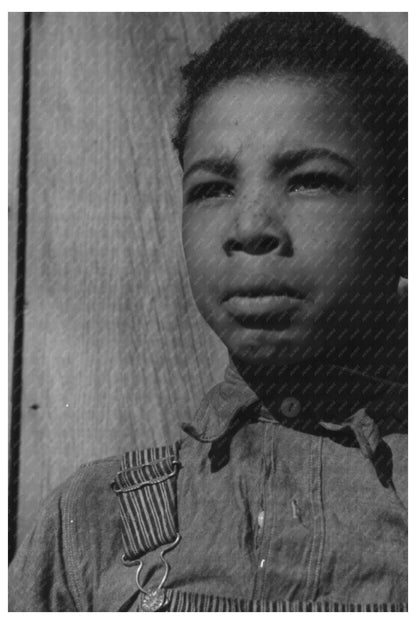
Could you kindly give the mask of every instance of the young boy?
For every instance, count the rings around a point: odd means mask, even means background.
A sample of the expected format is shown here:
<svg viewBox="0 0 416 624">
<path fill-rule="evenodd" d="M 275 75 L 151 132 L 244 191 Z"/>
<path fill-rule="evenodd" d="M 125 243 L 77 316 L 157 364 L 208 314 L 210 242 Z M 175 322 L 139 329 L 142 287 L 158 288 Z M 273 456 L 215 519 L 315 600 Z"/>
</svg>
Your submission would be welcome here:
<svg viewBox="0 0 416 624">
<path fill-rule="evenodd" d="M 50 497 L 11 567 L 11 610 L 80 611 L 282 611 L 407 610 L 406 418 L 405 325 L 396 290 L 405 266 L 407 65 L 391 48 L 331 13 L 251 15 L 231 24 L 206 53 L 194 57 L 183 71 L 186 87 L 174 143 L 184 170 L 183 242 L 194 298 L 203 316 L 229 349 L 230 363 L 223 382 L 205 397 L 193 423 L 183 425 L 185 435 L 177 446 L 129 452 L 122 459 L 112 458 L 86 465 Z"/>
</svg>

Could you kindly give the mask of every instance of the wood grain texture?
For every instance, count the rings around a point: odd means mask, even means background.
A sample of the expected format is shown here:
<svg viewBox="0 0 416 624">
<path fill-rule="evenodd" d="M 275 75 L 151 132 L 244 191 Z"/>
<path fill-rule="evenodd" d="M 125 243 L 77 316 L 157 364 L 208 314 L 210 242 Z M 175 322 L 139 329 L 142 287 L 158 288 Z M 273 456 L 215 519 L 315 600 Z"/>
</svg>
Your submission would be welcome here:
<svg viewBox="0 0 416 624">
<path fill-rule="evenodd" d="M 406 59 L 408 58 L 408 14 L 404 12 L 365 13 L 351 12 L 345 12 L 340 14 L 342 14 L 353 23 L 365 29 L 372 35 L 383 39 L 387 41 L 396 48 L 399 53 Z"/>
<path fill-rule="evenodd" d="M 14 335 L 14 314 L 16 278 L 16 248 L 19 194 L 19 167 L 20 145 L 21 116 L 22 76 L 23 44 L 23 13 L 8 13 L 8 20 L 8 365 L 8 379 L 9 397 L 11 397 L 11 392 L 13 365 Z M 10 426 L 10 413 L 11 407 L 9 403 L 9 428 Z"/>
<path fill-rule="evenodd" d="M 227 13 L 79 14 L 35 14 L 33 19 L 30 157 L 23 409 L 22 420 L 19 541 L 31 524 L 40 499 L 84 461 L 117 453 L 129 448 L 163 443 L 178 438 L 178 422 L 190 420 L 204 392 L 221 378 L 227 359 L 225 350 L 200 317 L 191 298 L 180 242 L 181 198 L 179 168 L 169 140 L 178 91 L 178 68 L 192 52 L 206 47 L 230 18 Z M 402 16 L 396 22 L 383 14 L 354 16 L 400 43 L 404 36 Z"/>
</svg>

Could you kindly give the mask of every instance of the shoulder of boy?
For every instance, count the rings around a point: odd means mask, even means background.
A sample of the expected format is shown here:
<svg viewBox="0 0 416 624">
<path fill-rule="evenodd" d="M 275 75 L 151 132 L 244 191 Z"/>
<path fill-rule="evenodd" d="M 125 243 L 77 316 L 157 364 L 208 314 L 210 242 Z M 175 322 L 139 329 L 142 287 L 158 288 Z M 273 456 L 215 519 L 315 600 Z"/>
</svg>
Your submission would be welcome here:
<svg viewBox="0 0 416 624">
<path fill-rule="evenodd" d="M 83 560 L 95 563 L 94 551 L 99 548 L 104 551 L 114 545 L 114 531 L 119 531 L 117 501 L 111 487 L 111 483 L 120 465 L 120 457 L 109 458 L 85 463 L 78 468 L 75 473 L 52 491 L 40 505 L 33 527 L 21 544 L 9 568 L 9 611 L 71 611 L 88 610 L 88 605 L 84 603 L 88 595 L 86 591 Z"/>
</svg>

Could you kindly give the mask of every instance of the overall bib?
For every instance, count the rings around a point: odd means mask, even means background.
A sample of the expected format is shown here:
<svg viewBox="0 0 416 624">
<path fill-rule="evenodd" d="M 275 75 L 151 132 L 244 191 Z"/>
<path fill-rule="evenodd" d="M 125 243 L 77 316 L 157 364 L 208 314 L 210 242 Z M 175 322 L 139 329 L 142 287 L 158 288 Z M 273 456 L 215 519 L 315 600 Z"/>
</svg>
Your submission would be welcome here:
<svg viewBox="0 0 416 624">
<path fill-rule="evenodd" d="M 177 502 L 177 482 L 180 465 L 180 444 L 126 453 L 122 459 L 121 468 L 111 486 L 118 497 L 122 524 L 123 553 L 123 565 L 132 567 L 132 596 L 121 606 L 120 611 L 234 612 L 243 611 L 297 612 L 392 611 L 407 611 L 407 603 L 376 603 L 360 604 L 322 601 L 254 600 L 247 598 L 234 598 L 183 591 L 169 586 L 169 551 L 180 548 L 181 535 L 178 525 Z M 146 581 L 146 560 L 149 552 L 158 558 L 158 564 L 151 564 L 150 579 Z"/>
</svg>

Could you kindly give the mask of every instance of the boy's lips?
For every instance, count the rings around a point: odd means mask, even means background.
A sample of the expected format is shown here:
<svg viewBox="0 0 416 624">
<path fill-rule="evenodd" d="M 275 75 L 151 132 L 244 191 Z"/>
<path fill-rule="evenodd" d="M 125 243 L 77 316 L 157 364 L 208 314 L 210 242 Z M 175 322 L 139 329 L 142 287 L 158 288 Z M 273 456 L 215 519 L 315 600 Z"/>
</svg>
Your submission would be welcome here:
<svg viewBox="0 0 416 624">
<path fill-rule="evenodd" d="M 266 321 L 281 320 L 279 321 L 289 320 L 292 314 L 299 306 L 301 300 L 305 298 L 300 292 L 290 287 L 281 285 L 275 288 L 265 287 L 258 287 L 234 289 L 226 294 L 222 302 L 227 310 L 233 317 L 249 320 L 250 318 L 260 320 L 263 316 Z"/>
<path fill-rule="evenodd" d="M 224 304 L 227 310 L 235 317 L 258 317 L 265 316 L 270 320 L 276 317 L 288 317 L 293 311 L 299 307 L 300 300 L 283 295 L 268 295 L 266 296 L 249 297 L 247 296 L 234 296 L 228 299 Z"/>
</svg>

